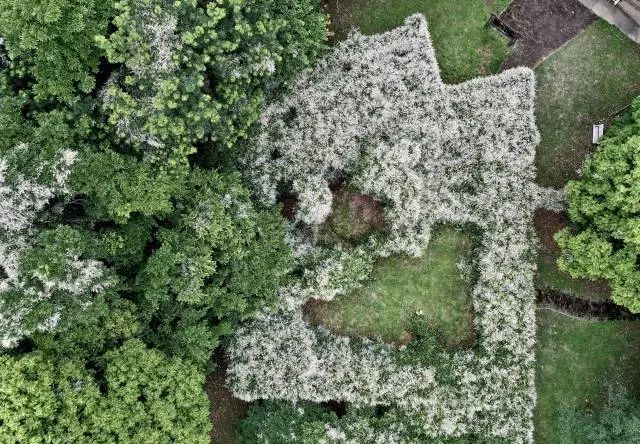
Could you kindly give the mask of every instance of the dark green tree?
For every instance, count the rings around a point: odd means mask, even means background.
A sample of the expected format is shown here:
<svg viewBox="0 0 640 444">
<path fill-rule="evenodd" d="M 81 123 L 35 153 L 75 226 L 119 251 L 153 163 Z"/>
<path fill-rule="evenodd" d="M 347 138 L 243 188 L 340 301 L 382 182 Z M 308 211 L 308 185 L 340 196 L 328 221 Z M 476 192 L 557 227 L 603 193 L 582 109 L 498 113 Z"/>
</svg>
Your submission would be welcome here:
<svg viewBox="0 0 640 444">
<path fill-rule="evenodd" d="M 4 37 L 10 63 L 10 73 L 14 76 L 28 81 L 34 79 L 33 93 L 40 100 L 57 99 L 70 103 L 78 100 L 79 95 L 91 92 L 95 85 L 95 76 L 102 51 L 96 43 L 95 37 L 106 33 L 112 10 L 113 0 L 37 0 L 28 2 L 17 0 L 0 0 L 0 34 Z"/>
<path fill-rule="evenodd" d="M 281 217 L 274 211 L 260 211 L 251 202 L 248 190 L 242 186 L 237 176 L 222 175 L 195 168 L 191 173 L 184 189 L 175 199 L 175 210 L 156 234 L 159 244 L 135 281 L 141 295 L 140 306 L 145 318 L 155 327 L 149 330 L 150 341 L 171 353 L 189 357 L 204 363 L 218 342 L 218 337 L 238 322 L 252 315 L 260 308 L 275 301 L 277 289 L 283 284 L 290 266 L 290 252 L 284 241 L 284 229 Z"/>
</svg>

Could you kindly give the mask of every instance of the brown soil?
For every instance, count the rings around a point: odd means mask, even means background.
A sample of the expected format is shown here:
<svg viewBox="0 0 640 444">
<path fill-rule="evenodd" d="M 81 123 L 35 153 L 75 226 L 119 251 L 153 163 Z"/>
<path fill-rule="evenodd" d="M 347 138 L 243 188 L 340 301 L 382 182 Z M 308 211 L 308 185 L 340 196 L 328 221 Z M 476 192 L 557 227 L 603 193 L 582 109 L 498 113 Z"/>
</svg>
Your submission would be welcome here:
<svg viewBox="0 0 640 444">
<path fill-rule="evenodd" d="M 569 222 L 566 213 L 559 213 L 544 209 L 539 209 L 535 211 L 534 224 L 540 244 L 539 255 L 541 260 L 554 265 L 562 252 L 554 239 L 554 235 L 559 231 L 567 226 Z M 608 295 L 610 290 L 606 282 L 582 279 L 578 280 L 585 291 L 581 296 L 597 299 L 602 299 L 602 295 Z M 545 288 L 544 291 L 550 290 Z"/>
<path fill-rule="evenodd" d="M 565 213 L 559 213 L 544 209 L 538 209 L 535 214 L 534 220 L 534 224 L 540 243 L 540 253 L 543 254 L 557 256 L 560 252 L 559 246 L 557 244 L 554 239 L 554 234 L 567 226 L 568 222 Z"/>
<path fill-rule="evenodd" d="M 233 444 L 236 442 L 235 437 L 236 428 L 241 420 L 245 418 L 250 404 L 235 398 L 226 387 L 225 383 L 227 366 L 222 351 L 218 350 L 214 358 L 217 367 L 215 371 L 206 376 L 205 388 L 210 402 L 210 418 L 212 425 L 211 440 L 212 444 Z"/>
<path fill-rule="evenodd" d="M 334 201 L 333 206 L 333 210 L 345 203 L 348 205 L 349 227 L 347 235 L 353 240 L 357 239 L 371 232 L 383 230 L 385 225 L 384 216 L 384 210 L 382 204 L 370 196 L 355 192 L 351 192 L 343 185 L 338 185 L 332 188 L 333 197 Z M 330 217 L 321 228 L 321 230 L 332 221 Z"/>
<path fill-rule="evenodd" d="M 367 195 L 351 191 L 342 183 L 330 186 L 333 196 L 332 213 L 329 217 L 317 230 L 317 240 L 322 243 L 342 243 L 351 244 L 356 243 L 368 234 L 377 231 L 385 231 L 384 210 L 382 203 Z M 294 220 L 297 209 L 297 197 L 293 194 L 284 194 L 279 199 L 282 216 L 290 221 Z M 314 234 L 309 230 L 309 236 Z"/>
<path fill-rule="evenodd" d="M 537 302 L 540 308 L 549 307 L 570 315 L 586 319 L 599 320 L 640 320 L 640 314 L 632 314 L 625 308 L 617 305 L 610 301 L 593 301 L 579 298 L 559 292 L 547 289 L 537 290 Z"/>
<path fill-rule="evenodd" d="M 517 32 L 520 36 L 511 54 L 504 62 L 502 68 L 505 69 L 520 66 L 534 67 L 554 51 L 563 45 L 596 20 L 597 16 L 585 7 L 577 0 L 514 0 L 501 16 L 502 20 Z"/>
</svg>

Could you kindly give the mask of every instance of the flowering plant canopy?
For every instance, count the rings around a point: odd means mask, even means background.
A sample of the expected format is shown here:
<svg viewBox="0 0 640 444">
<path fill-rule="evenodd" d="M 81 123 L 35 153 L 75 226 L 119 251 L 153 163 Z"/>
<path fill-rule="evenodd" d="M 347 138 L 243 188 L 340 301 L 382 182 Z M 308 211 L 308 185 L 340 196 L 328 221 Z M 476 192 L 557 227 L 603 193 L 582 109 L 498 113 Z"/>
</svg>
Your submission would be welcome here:
<svg viewBox="0 0 640 444">
<path fill-rule="evenodd" d="M 539 137 L 534 118 L 534 78 L 532 70 L 520 68 L 452 86 L 442 82 L 424 16 L 412 15 L 398 29 L 368 37 L 355 32 L 309 72 L 301 76 L 288 96 L 264 109 L 260 122 L 262 128 L 246 160 L 256 190 L 265 202 L 274 204 L 283 186 L 290 186 L 299 203 L 295 223 L 317 228 L 330 214 L 332 201 L 329 184 L 341 180 L 384 203 L 389 235 L 349 251 L 335 250 L 324 255 L 309 240 L 292 242 L 300 264 L 305 267 L 304 277 L 281 290 L 282 302 L 278 311 L 265 312 L 238 330 L 230 347 L 229 381 L 236 396 L 246 400 L 269 399 L 349 402 L 360 405 L 386 405 L 403 408 L 426 435 L 441 438 L 470 435 L 519 442 L 533 441 L 535 311 L 533 277 L 535 270 L 533 212 L 537 206 L 562 207 L 563 193 L 539 189 L 535 184 L 534 156 Z M 349 290 L 341 276 L 358 268 L 366 278 L 372 258 L 397 253 L 419 256 L 428 243 L 432 227 L 437 223 L 474 224 L 483 235 L 478 253 L 478 278 L 472 293 L 478 342 L 474 348 L 450 353 L 446 376 L 437 365 L 409 363 L 401 358 L 403 352 L 378 341 L 348 339 L 309 324 L 302 315 L 302 305 L 310 298 L 329 300 Z M 340 429 L 327 425 L 329 442 L 344 442 L 366 435 L 371 442 L 401 442 L 401 423 L 380 438 L 364 423 Z"/>
</svg>

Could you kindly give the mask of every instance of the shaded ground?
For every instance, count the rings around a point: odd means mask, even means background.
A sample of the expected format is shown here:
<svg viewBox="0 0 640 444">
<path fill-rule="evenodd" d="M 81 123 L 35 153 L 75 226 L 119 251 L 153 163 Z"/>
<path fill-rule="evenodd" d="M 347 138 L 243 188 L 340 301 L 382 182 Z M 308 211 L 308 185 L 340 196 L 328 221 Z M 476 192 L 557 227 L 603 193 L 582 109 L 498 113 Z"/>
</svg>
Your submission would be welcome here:
<svg viewBox="0 0 640 444">
<path fill-rule="evenodd" d="M 630 393 L 638 393 L 640 389 L 640 366 L 638 366 L 638 351 L 640 347 L 640 322 L 619 321 L 593 322 L 575 320 L 563 315 L 539 309 L 537 316 L 538 320 L 538 332 L 536 348 L 536 381 L 538 400 L 534 415 L 535 433 L 535 443 L 558 443 L 557 414 L 563 408 L 585 409 L 596 412 L 605 405 L 608 391 L 612 386 L 621 385 L 627 388 Z"/>
<path fill-rule="evenodd" d="M 537 303 L 540 308 L 549 308 L 576 317 L 588 320 L 640 320 L 640 314 L 633 314 L 623 307 L 615 304 L 610 301 L 591 301 L 574 297 L 570 295 L 547 289 L 537 291 Z"/>
<path fill-rule="evenodd" d="M 535 67 L 539 62 L 578 34 L 585 28 L 596 20 L 597 16 L 584 6 L 577 0 L 514 0 L 500 17 L 518 33 L 520 37 L 511 53 L 503 63 L 503 69 L 519 66 Z"/>
<path fill-rule="evenodd" d="M 610 122 L 614 113 L 629 104 L 640 92 L 640 46 L 630 40 L 616 28 L 599 19 L 566 45 L 554 53 L 536 68 L 537 81 L 536 118 L 541 137 L 536 159 L 539 185 L 561 187 L 569 180 L 577 177 L 585 156 L 594 150 L 591 144 L 592 124 L 601 121 Z"/>
<path fill-rule="evenodd" d="M 216 370 L 207 376 L 205 386 L 210 403 L 210 419 L 212 423 L 212 427 L 211 440 L 212 444 L 233 444 L 236 442 L 235 437 L 235 430 L 241 420 L 245 418 L 248 409 L 250 404 L 233 397 L 230 391 L 225 387 L 226 366 L 222 352 L 218 351 L 214 359 L 217 365 Z"/>
<path fill-rule="evenodd" d="M 333 42 L 343 40 L 352 28 L 358 28 L 365 34 L 372 34 L 389 30 L 402 24 L 406 17 L 417 12 L 424 14 L 427 19 L 437 58 L 440 66 L 442 77 L 446 83 L 458 83 L 479 76 L 498 72 L 503 61 L 509 51 L 508 40 L 496 31 L 483 27 L 492 12 L 498 14 L 509 4 L 510 0 L 466 0 L 462 1 L 440 0 L 322 0 L 323 7 L 330 14 L 331 22 L 330 30 L 334 33 Z"/>
<path fill-rule="evenodd" d="M 474 319 L 471 296 L 471 292 L 475 279 L 473 262 L 474 244 L 472 237 L 463 230 L 449 226 L 443 226 L 435 231 L 422 258 L 413 258 L 396 256 L 381 260 L 376 265 L 369 282 L 362 288 L 331 302 L 313 301 L 305 307 L 308 318 L 312 324 L 321 324 L 341 334 L 372 337 L 380 336 L 388 342 L 405 343 L 411 339 L 409 328 L 411 317 L 420 310 L 443 334 L 447 347 L 470 346 L 475 339 Z"/>
<path fill-rule="evenodd" d="M 318 235 L 318 239 L 321 243 L 349 245 L 356 244 L 375 231 L 385 231 L 384 212 L 382 204 L 371 197 L 363 194 L 350 191 L 341 185 L 332 188 L 333 197 L 332 212 L 328 219 L 321 225 Z"/>
<path fill-rule="evenodd" d="M 540 244 L 538 252 L 538 271 L 535 279 L 536 287 L 540 289 L 550 289 L 582 298 L 596 301 L 609 299 L 610 289 L 604 281 L 594 281 L 583 279 L 574 279 L 568 274 L 559 270 L 557 266 L 557 261 L 561 252 L 553 237 L 558 231 L 567 226 L 568 221 L 566 215 L 543 209 L 538 209 L 535 214 L 534 224 Z"/>
</svg>

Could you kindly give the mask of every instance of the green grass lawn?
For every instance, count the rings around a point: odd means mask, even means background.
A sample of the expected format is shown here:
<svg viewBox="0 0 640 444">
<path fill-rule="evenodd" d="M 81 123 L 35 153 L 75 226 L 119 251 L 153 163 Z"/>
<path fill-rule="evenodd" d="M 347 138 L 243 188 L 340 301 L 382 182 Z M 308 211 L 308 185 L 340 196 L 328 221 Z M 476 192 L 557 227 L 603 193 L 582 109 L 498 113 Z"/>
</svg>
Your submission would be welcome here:
<svg viewBox="0 0 640 444">
<path fill-rule="evenodd" d="M 427 19 L 443 79 L 448 83 L 458 83 L 482 75 L 492 74 L 498 71 L 503 60 L 509 52 L 507 39 L 492 29 L 483 28 L 491 12 L 500 12 L 509 4 L 510 0 L 369 0 L 325 0 L 325 8 L 329 12 L 334 40 L 342 40 L 354 26 L 366 35 L 389 30 L 402 24 L 406 17 L 417 12 L 424 14 Z"/>
<path fill-rule="evenodd" d="M 333 330 L 343 334 L 372 337 L 379 336 L 389 342 L 406 340 L 410 319 L 415 312 L 420 310 L 443 332 L 447 345 L 453 346 L 470 343 L 474 340 L 473 313 L 470 293 L 473 285 L 472 257 L 474 247 L 472 237 L 461 229 L 442 225 L 434 233 L 430 243 L 422 258 L 393 257 L 382 260 L 376 266 L 369 282 L 365 287 L 329 303 L 319 302 L 310 305 L 308 312 L 312 322 L 325 325 Z M 468 263 L 468 271 L 463 273 L 459 270 L 458 263 Z"/>
<path fill-rule="evenodd" d="M 538 182 L 545 186 L 561 187 L 570 179 L 575 178 L 584 158 L 591 150 L 591 124 L 600 120 L 609 121 L 608 116 L 630 103 L 640 92 L 640 47 L 625 36 L 616 28 L 600 19 L 562 48 L 558 50 L 536 68 L 537 82 L 536 116 L 541 138 L 537 153 Z"/>
<path fill-rule="evenodd" d="M 573 407 L 598 411 L 605 403 L 609 387 L 616 384 L 625 386 L 631 394 L 640 391 L 640 322 L 615 321 L 595 322 L 576 320 L 563 315 L 545 310 L 538 310 L 537 368 L 536 381 L 538 396 L 538 404 L 535 411 L 536 443 L 557 443 L 557 413 L 559 409 Z"/>
</svg>

